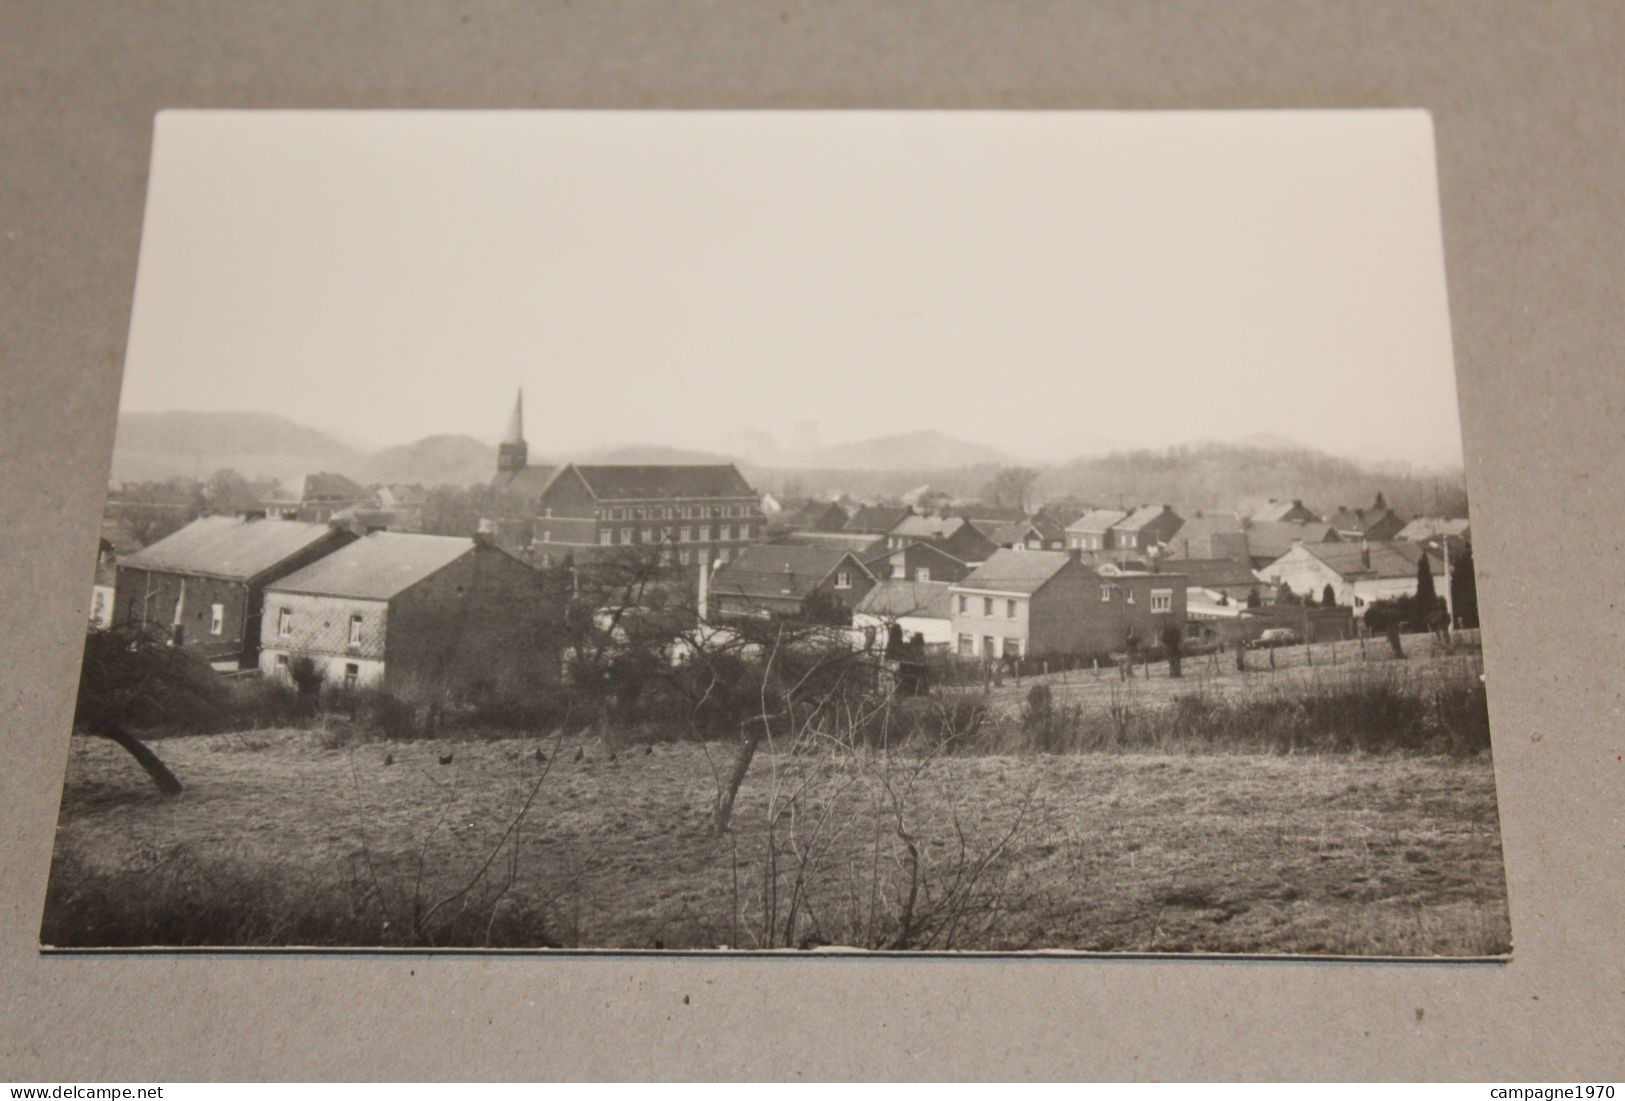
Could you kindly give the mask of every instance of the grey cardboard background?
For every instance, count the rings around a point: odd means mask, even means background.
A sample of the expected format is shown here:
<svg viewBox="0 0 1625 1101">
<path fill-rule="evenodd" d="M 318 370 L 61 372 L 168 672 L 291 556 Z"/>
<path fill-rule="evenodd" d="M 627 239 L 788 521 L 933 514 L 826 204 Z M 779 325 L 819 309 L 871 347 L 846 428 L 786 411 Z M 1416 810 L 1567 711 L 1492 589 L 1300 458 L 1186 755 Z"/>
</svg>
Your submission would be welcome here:
<svg viewBox="0 0 1625 1101">
<path fill-rule="evenodd" d="M 1575 3 L 921 3 L 301 3 L 5 3 L 0 13 L 0 736 L 0 1079 L 880 1076 L 1273 1077 L 1600 1079 L 1625 1077 L 1625 738 L 1620 657 L 1625 301 L 1625 7 Z M 1434 112 L 1460 394 L 1484 616 L 1496 758 L 1516 950 L 1506 966 L 1156 961 L 153 956 L 40 957 L 36 944 L 133 285 L 153 113 L 162 107 L 1420 107 Z"/>
</svg>

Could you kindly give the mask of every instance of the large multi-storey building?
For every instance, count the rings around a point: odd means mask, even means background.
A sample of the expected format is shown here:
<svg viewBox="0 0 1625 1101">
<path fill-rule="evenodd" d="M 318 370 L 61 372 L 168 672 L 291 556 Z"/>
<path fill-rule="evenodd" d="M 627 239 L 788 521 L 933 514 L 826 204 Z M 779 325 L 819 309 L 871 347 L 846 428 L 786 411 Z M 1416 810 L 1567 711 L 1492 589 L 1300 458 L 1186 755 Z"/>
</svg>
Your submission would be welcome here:
<svg viewBox="0 0 1625 1101">
<path fill-rule="evenodd" d="M 732 464 L 647 464 L 623 465 L 570 463 L 557 467 L 529 467 L 520 406 L 516 404 L 509 431 L 499 450 L 498 471 L 492 483 L 507 515 L 489 524 L 501 545 L 526 552 L 532 561 L 543 566 L 558 564 L 568 555 L 580 561 L 620 548 L 645 549 L 670 565 L 728 562 L 745 546 L 762 539 L 765 522 L 759 496 Z"/>
</svg>

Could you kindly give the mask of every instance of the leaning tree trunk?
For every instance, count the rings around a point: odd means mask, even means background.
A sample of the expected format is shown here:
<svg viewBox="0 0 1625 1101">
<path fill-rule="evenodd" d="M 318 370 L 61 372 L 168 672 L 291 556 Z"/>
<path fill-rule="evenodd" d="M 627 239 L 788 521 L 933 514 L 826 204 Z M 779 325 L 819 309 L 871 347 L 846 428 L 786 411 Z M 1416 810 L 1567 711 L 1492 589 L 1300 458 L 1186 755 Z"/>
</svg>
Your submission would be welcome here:
<svg viewBox="0 0 1625 1101">
<path fill-rule="evenodd" d="M 181 783 L 160 759 L 143 743 L 118 726 L 95 728 L 91 733 L 111 740 L 129 752 L 149 775 L 165 795 L 177 795 L 182 789 Z"/>
<path fill-rule="evenodd" d="M 764 730 L 759 729 L 754 722 L 738 746 L 730 772 L 718 794 L 713 819 L 713 826 L 716 833 L 721 834 L 728 830 L 736 795 L 749 769 L 756 751 L 764 735 Z"/>
</svg>

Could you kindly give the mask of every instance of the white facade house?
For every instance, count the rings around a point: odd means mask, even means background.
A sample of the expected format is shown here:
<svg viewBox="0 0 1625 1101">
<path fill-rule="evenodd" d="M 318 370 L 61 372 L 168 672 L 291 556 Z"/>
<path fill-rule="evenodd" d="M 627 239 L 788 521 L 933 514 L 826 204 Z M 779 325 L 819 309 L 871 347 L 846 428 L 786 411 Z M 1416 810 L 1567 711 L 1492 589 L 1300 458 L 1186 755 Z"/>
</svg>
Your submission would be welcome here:
<svg viewBox="0 0 1625 1101">
<path fill-rule="evenodd" d="M 853 626 L 867 638 L 873 637 L 883 644 L 892 623 L 896 623 L 906 641 L 919 634 L 928 649 L 947 649 L 953 638 L 949 608 L 949 583 L 903 579 L 881 580 L 867 593 L 854 609 Z"/>
<path fill-rule="evenodd" d="M 1299 543 L 1257 572 L 1267 582 L 1286 587 L 1300 595 L 1320 599 L 1329 584 L 1338 604 L 1352 608 L 1356 617 L 1363 616 L 1367 606 L 1378 600 L 1415 595 L 1418 584 L 1418 558 L 1428 551 L 1416 544 L 1392 542 L 1340 543 Z M 1443 559 L 1429 553 L 1430 565 L 1439 592 L 1443 590 Z"/>
</svg>

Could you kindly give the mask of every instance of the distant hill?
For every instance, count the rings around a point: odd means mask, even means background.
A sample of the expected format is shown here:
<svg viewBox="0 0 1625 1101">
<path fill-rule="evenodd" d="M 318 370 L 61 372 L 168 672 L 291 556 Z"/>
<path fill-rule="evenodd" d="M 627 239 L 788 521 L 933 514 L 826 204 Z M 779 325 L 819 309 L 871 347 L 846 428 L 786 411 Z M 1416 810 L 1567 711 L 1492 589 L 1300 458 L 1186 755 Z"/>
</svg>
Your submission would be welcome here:
<svg viewBox="0 0 1625 1101">
<path fill-rule="evenodd" d="M 1039 497 L 1073 496 L 1101 505 L 1173 504 L 1177 508 L 1250 511 L 1272 498 L 1298 499 L 1322 515 L 1343 507 L 1369 507 L 1380 490 L 1390 507 L 1404 515 L 1430 514 L 1465 515 L 1467 501 L 1462 471 L 1367 464 L 1302 447 L 1279 448 L 1220 443 L 1206 443 L 1159 450 L 1132 450 L 1085 458 L 1042 470 L 1038 485 Z"/>
<path fill-rule="evenodd" d="M 572 455 L 569 460 L 585 464 L 619 465 L 646 464 L 701 465 L 727 463 L 736 461 L 732 456 L 720 453 L 654 445 L 645 446 L 629 445 L 593 450 Z"/>
<path fill-rule="evenodd" d="M 1465 515 L 1466 497 L 1461 469 L 1436 470 L 1399 464 L 1365 464 L 1297 445 L 1285 437 L 1267 435 L 1241 443 L 1202 443 L 1160 450 L 1127 450 L 1085 456 L 1056 465 L 1039 466 L 1038 498 L 1071 497 L 1098 504 L 1171 503 L 1181 510 L 1208 509 L 1248 511 L 1271 497 L 1298 498 L 1322 513 L 1370 504 L 1379 490 L 1401 514 Z M 486 482 L 495 470 L 496 448 L 466 435 L 438 435 L 370 452 L 289 419 L 268 413 L 166 413 L 121 414 L 115 443 L 113 477 L 122 481 L 155 481 L 178 477 L 202 479 L 228 468 L 251 480 L 289 481 L 309 472 L 332 471 L 366 484 L 396 482 L 462 486 Z M 895 496 L 925 483 L 959 497 L 979 495 L 1000 466 L 1018 461 L 1005 453 L 931 429 L 820 448 L 801 453 L 777 453 L 772 460 L 738 464 L 755 486 L 793 495 L 845 492 L 865 496 Z M 532 455 L 532 462 L 657 463 L 709 463 L 735 461 L 727 454 L 650 445 L 613 447 L 563 456 Z"/>
<path fill-rule="evenodd" d="M 320 431 L 274 414 L 237 412 L 122 413 L 118 419 L 111 476 L 120 480 L 158 480 L 176 477 L 204 478 L 215 471 L 230 468 L 250 478 L 290 479 L 310 471 L 329 470 L 355 475 L 364 457 L 359 450 Z"/>
<path fill-rule="evenodd" d="M 936 430 L 923 430 L 819 448 L 813 451 L 781 454 L 772 465 L 780 468 L 835 469 L 883 471 L 947 470 L 986 464 L 1010 464 L 1016 462 L 1014 458 L 993 448 L 956 438 Z"/>
<path fill-rule="evenodd" d="M 358 479 L 366 484 L 398 483 L 432 485 L 469 485 L 489 481 L 496 466 L 497 448 L 466 435 L 433 435 L 409 444 L 385 448 L 365 457 L 360 466 L 362 476 Z"/>
</svg>

